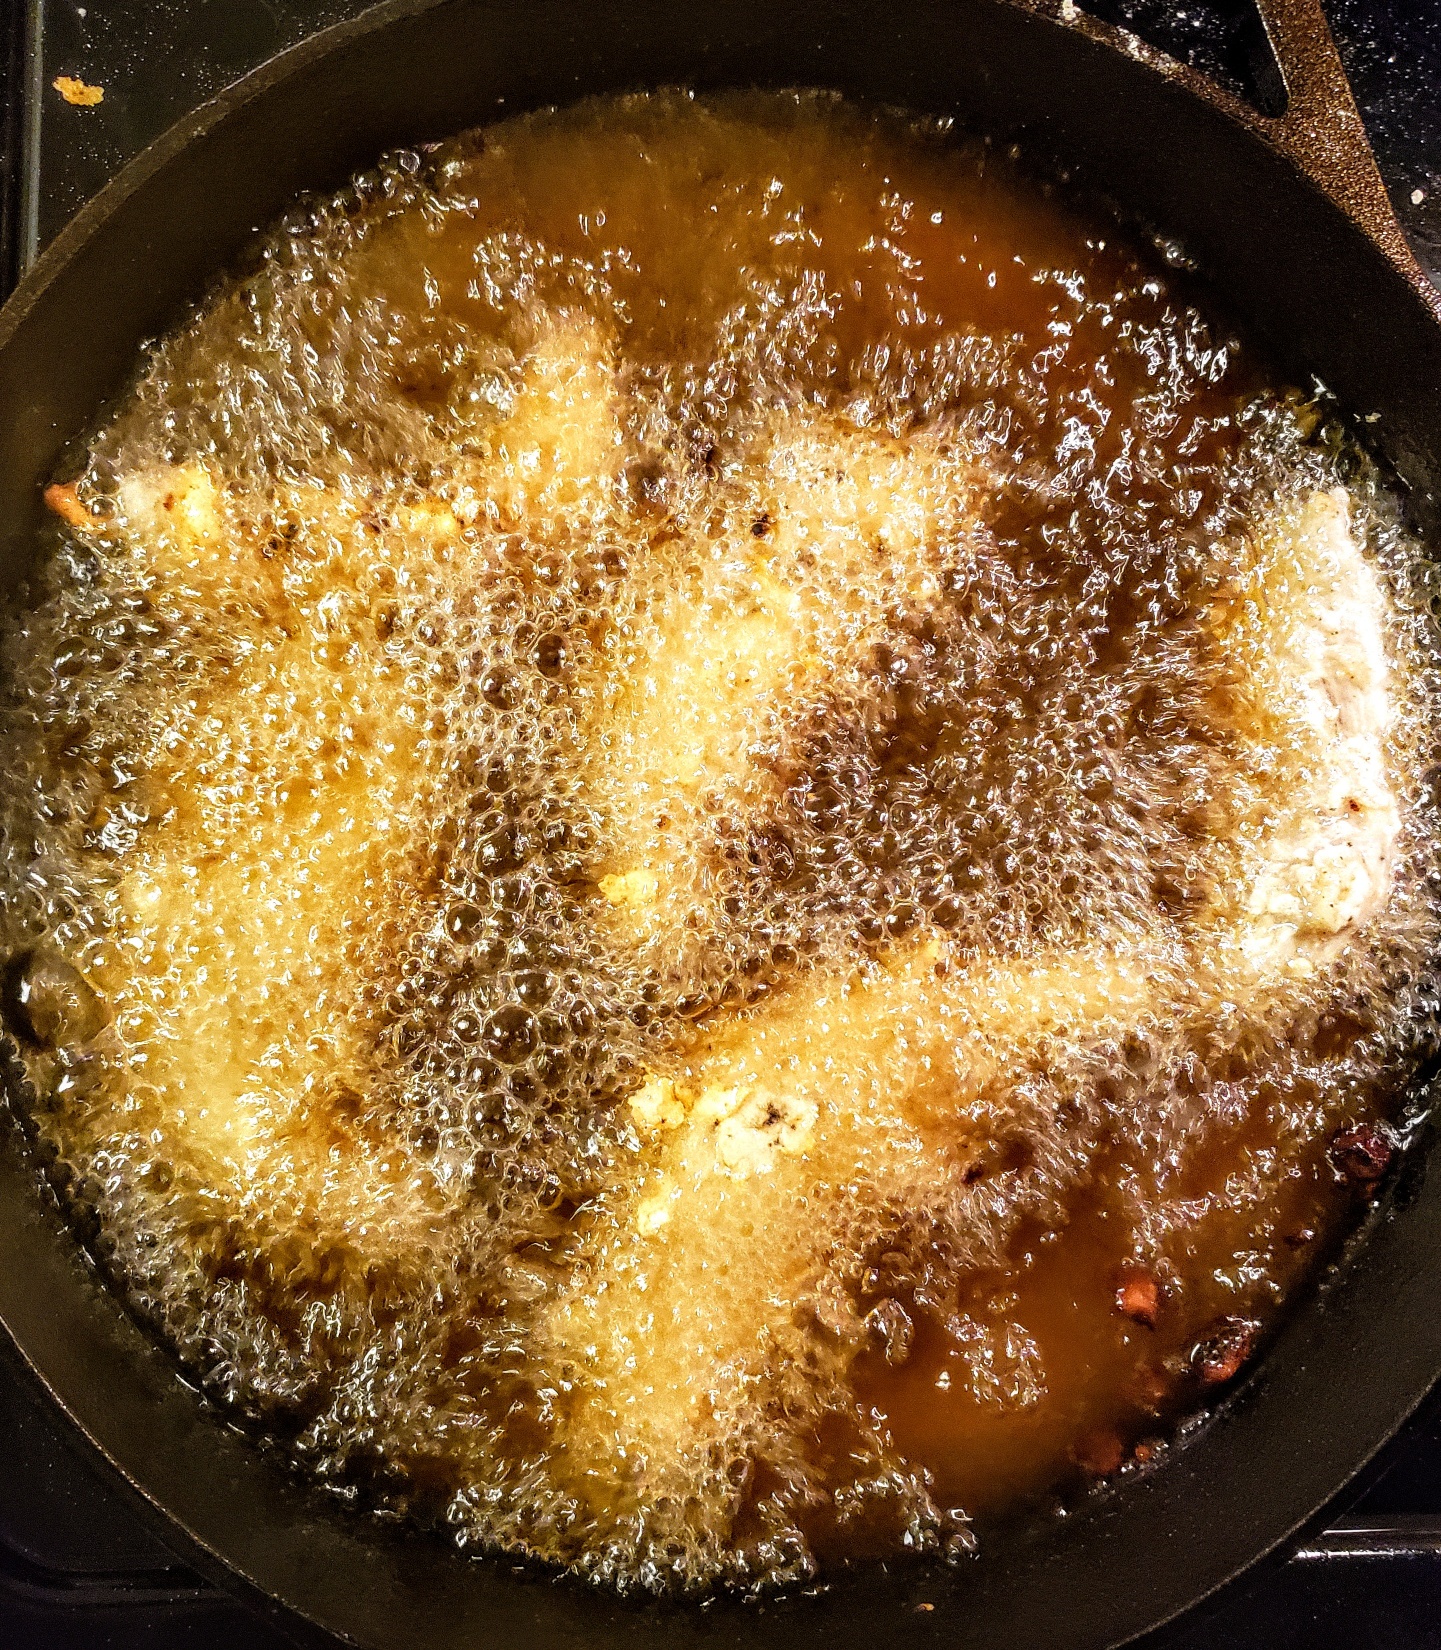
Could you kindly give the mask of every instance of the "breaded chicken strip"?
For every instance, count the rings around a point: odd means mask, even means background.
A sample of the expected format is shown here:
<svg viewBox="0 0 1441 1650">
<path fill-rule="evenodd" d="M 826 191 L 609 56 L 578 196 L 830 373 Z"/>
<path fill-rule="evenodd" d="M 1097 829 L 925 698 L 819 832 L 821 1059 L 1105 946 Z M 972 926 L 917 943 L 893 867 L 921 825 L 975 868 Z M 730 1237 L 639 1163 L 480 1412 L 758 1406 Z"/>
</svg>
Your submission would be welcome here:
<svg viewBox="0 0 1441 1650">
<path fill-rule="evenodd" d="M 606 802 L 612 829 L 599 887 L 646 934 L 679 922 L 692 901 L 706 896 L 694 879 L 718 815 L 755 813 L 776 793 L 775 758 L 788 727 L 803 707 L 847 689 L 860 691 L 880 645 L 895 639 L 899 620 L 937 608 L 946 579 L 974 562 L 987 479 L 983 470 L 944 430 L 918 430 L 901 437 L 862 431 L 834 416 L 796 411 L 770 419 L 751 450 L 739 455 L 702 520 L 662 545 L 639 572 L 635 617 L 611 638 L 608 663 L 619 690 L 595 719 L 590 756 L 593 785 Z"/>
<path fill-rule="evenodd" d="M 1239 680 L 1234 708 L 1256 797 L 1245 890 L 1231 889 L 1243 949 L 1258 972 L 1282 967 L 1303 973 L 1333 957 L 1353 930 L 1384 904 L 1390 889 L 1400 816 L 1388 771 L 1387 735 L 1392 722 L 1385 643 L 1386 599 L 1350 528 L 1348 498 L 1340 490 L 1312 493 L 1259 533 L 1240 584 L 1211 616 L 1214 631 Z"/>
<path fill-rule="evenodd" d="M 133 558 L 158 618 L 200 638 L 200 668 L 180 721 L 158 731 L 142 785 L 148 817 L 111 896 L 116 938 L 94 983 L 106 998 L 126 1056 L 144 1056 L 145 1126 L 165 1138 L 166 1157 L 251 1207 L 337 1238 L 370 1232 L 368 1259 L 417 1250 L 446 1203 L 440 1188 L 379 1132 L 350 1115 L 375 1084 L 366 1053 L 378 1033 L 358 1003 L 380 922 L 402 920 L 413 899 L 409 858 L 436 818 L 435 783 L 405 662 L 385 647 L 391 594 L 415 576 L 450 578 L 461 588 L 478 577 L 477 550 L 462 540 L 463 516 L 590 511 L 614 445 L 613 374 L 598 328 L 561 320 L 523 362 L 510 419 L 489 433 L 450 501 L 293 485 L 262 501 L 229 488 L 201 462 L 159 468 L 123 478 L 111 516 L 93 516 L 72 488 L 52 489 L 47 502 L 73 529 L 115 535 Z"/>
</svg>

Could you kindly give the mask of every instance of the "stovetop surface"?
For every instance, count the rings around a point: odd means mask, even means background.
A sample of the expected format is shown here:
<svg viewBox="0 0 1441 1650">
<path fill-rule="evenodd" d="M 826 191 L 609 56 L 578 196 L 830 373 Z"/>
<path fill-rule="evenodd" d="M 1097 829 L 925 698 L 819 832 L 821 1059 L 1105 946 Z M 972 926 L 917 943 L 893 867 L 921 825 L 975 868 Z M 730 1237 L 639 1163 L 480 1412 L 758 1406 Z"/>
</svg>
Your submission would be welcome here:
<svg viewBox="0 0 1441 1650">
<path fill-rule="evenodd" d="M 0 280 L 7 286 L 119 167 L 179 117 L 276 52 L 364 9 L 364 0 L 10 0 L 0 7 L 5 95 L 0 121 Z M 25 1650 L 284 1650 L 291 1638 L 194 1571 L 166 1545 L 157 1525 L 53 1410 L 6 1342 L 0 1344 L 0 1648 Z M 1323 1650 L 1359 1642 L 1369 1650 L 1441 1650 L 1441 1405 L 1438 1399 L 1387 1453 L 1379 1470 L 1330 1529 L 1288 1558 L 1272 1563 L 1156 1637 L 1146 1650 Z M 1441 282 L 1441 9 L 1432 0 L 1327 0 L 1328 13 L 1397 212 L 1424 266 Z M 1259 24 L 1248 0 L 1082 0 L 1084 9 L 1128 27 L 1248 96 L 1259 97 L 1254 52 Z M 69 107 L 50 84 L 61 73 L 104 87 L 104 101 L 90 110 Z"/>
</svg>

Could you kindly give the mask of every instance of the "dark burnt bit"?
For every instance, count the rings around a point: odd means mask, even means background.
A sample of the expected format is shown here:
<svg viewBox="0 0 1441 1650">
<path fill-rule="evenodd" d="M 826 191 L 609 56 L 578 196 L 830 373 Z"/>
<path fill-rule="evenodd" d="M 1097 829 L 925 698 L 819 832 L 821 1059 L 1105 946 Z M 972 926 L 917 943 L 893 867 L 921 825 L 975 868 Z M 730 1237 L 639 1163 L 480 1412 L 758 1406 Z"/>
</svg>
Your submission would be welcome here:
<svg viewBox="0 0 1441 1650">
<path fill-rule="evenodd" d="M 276 554 L 292 547 L 300 535 L 301 527 L 299 521 L 292 519 L 285 519 L 275 523 L 273 530 L 266 537 L 263 553 L 268 560 Z"/>
<path fill-rule="evenodd" d="M 109 1021 L 104 1001 L 78 969 L 54 951 L 43 946 L 13 958 L 5 968 L 0 993 L 6 1023 L 13 1032 L 30 1045 L 42 1048 L 56 1048 L 90 1043 Z"/>
<path fill-rule="evenodd" d="M 1392 1143 L 1380 1128 L 1366 1123 L 1343 1129 L 1333 1137 L 1330 1150 L 1331 1161 L 1339 1178 L 1355 1186 L 1367 1189 L 1374 1187 L 1385 1175 L 1395 1155 Z"/>
<path fill-rule="evenodd" d="M 1214 1387 L 1227 1383 L 1235 1378 L 1255 1351 L 1260 1335 L 1260 1325 L 1253 1320 L 1229 1316 L 1219 1321 L 1208 1334 L 1197 1343 L 1192 1354 L 1193 1367 L 1203 1386 Z"/>
<path fill-rule="evenodd" d="M 797 873 L 798 856 L 793 834 L 779 823 L 767 823 L 756 828 L 751 832 L 746 847 L 746 861 L 779 889 L 785 889 Z"/>
<path fill-rule="evenodd" d="M 1169 1406 L 1175 1394 L 1177 1385 L 1177 1374 L 1163 1365 L 1145 1365 L 1135 1371 L 1130 1383 L 1130 1395 L 1137 1406 L 1152 1415 L 1159 1415 Z"/>
<path fill-rule="evenodd" d="M 752 536 L 758 539 L 766 537 L 772 524 L 772 517 L 768 511 L 762 511 L 760 515 L 753 521 L 750 530 Z"/>
<path fill-rule="evenodd" d="M 1141 1267 L 1124 1268 L 1118 1279 L 1115 1290 L 1115 1308 L 1123 1317 L 1154 1330 L 1160 1313 L 1161 1293 L 1159 1283 L 1153 1274 Z"/>
<path fill-rule="evenodd" d="M 1078 1467 L 1090 1476 L 1104 1478 L 1115 1474 L 1123 1464 L 1126 1454 L 1125 1445 L 1120 1435 L 1113 1429 L 1105 1428 L 1094 1430 L 1082 1436 L 1072 1450 L 1072 1457 Z"/>
<path fill-rule="evenodd" d="M 915 1330 L 910 1314 L 899 1300 L 888 1296 L 879 1301 L 866 1315 L 865 1324 L 872 1339 L 881 1351 L 888 1367 L 900 1367 L 908 1361 L 914 1344 Z"/>
</svg>

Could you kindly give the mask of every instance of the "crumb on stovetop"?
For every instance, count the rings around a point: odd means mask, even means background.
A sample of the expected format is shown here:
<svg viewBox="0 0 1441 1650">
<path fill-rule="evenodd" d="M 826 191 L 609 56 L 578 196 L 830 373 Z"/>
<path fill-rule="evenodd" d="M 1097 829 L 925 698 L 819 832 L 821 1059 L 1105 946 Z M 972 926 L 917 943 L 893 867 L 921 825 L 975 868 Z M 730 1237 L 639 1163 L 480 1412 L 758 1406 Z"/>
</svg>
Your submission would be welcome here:
<svg viewBox="0 0 1441 1650">
<path fill-rule="evenodd" d="M 51 83 L 68 104 L 79 107 L 92 107 L 99 104 L 105 96 L 103 87 L 86 83 L 83 79 L 67 75 L 60 75 Z"/>
</svg>

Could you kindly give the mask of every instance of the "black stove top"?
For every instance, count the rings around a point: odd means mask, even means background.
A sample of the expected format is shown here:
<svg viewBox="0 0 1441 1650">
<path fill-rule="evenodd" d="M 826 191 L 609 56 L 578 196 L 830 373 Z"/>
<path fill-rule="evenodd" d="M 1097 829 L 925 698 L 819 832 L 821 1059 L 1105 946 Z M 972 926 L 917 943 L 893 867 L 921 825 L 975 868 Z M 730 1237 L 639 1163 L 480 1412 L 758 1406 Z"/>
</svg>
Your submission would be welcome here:
<svg viewBox="0 0 1441 1650">
<path fill-rule="evenodd" d="M 5 99 L 0 114 L 0 280 L 6 288 L 114 171 L 177 118 L 274 53 L 365 8 L 366 0 L 12 0 L 0 5 Z M 284 1650 L 292 1641 L 170 1551 L 153 1516 L 54 1412 L 36 1383 L 0 1337 L 0 1650 Z M 1387 1453 L 1377 1473 L 1325 1532 L 1160 1634 L 1146 1650 L 1324 1650 L 1359 1643 L 1367 1650 L 1441 1650 L 1441 1402 L 1440 1396 Z M 1433 0 L 1328 0 L 1328 12 L 1394 203 L 1422 263 L 1441 282 L 1441 7 Z M 1266 90 L 1256 50 L 1259 24 L 1248 0 L 1081 0 L 1085 10 L 1126 26 L 1264 105 Z M 51 85 L 66 74 L 105 90 L 95 107 L 71 107 Z"/>
</svg>

